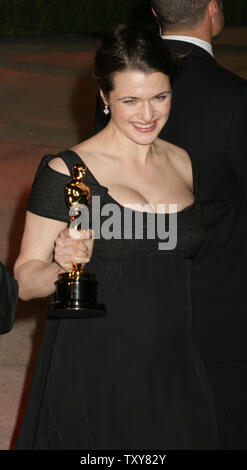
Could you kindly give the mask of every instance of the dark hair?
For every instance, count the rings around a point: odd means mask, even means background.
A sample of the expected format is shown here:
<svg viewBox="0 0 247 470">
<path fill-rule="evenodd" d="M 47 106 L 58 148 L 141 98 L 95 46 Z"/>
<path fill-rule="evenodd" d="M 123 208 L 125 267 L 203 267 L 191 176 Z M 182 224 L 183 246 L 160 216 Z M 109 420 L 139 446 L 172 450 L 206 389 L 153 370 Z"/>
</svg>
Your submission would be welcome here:
<svg viewBox="0 0 247 470">
<path fill-rule="evenodd" d="M 177 72 L 177 66 L 174 54 L 166 44 L 164 40 L 155 32 L 145 29 L 141 29 L 137 27 L 131 26 L 130 27 L 121 25 L 114 29 L 111 34 L 106 36 L 101 46 L 96 52 L 93 73 L 94 78 L 96 79 L 105 96 L 108 97 L 110 92 L 114 89 L 113 76 L 115 72 L 120 72 L 126 70 L 140 71 L 145 73 L 160 72 L 170 77 L 171 84 Z"/>
<path fill-rule="evenodd" d="M 183 30 L 187 27 L 195 26 L 201 21 L 202 21 L 205 15 L 207 5 L 209 4 L 210 0 L 151 0 L 151 5 L 156 12 L 158 21 L 163 31 L 171 29 L 179 30 Z M 222 0 L 216 0 L 221 7 L 221 3 L 222 5 Z"/>
</svg>

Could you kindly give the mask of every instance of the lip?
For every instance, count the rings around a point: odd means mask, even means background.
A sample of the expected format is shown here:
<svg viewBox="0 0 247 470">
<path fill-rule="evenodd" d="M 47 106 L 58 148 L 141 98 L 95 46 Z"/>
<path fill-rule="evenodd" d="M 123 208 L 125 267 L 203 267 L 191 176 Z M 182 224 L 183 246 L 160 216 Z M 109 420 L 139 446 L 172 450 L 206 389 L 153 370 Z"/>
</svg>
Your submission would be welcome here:
<svg viewBox="0 0 247 470">
<path fill-rule="evenodd" d="M 158 120 L 154 120 L 156 121 L 152 121 L 149 123 L 144 123 L 132 122 L 131 120 L 131 123 L 135 130 L 141 133 L 146 133 L 153 132 L 155 130 L 157 126 Z M 136 123 L 140 125 L 141 125 L 150 126 L 148 127 L 140 127 L 136 126 Z"/>
</svg>

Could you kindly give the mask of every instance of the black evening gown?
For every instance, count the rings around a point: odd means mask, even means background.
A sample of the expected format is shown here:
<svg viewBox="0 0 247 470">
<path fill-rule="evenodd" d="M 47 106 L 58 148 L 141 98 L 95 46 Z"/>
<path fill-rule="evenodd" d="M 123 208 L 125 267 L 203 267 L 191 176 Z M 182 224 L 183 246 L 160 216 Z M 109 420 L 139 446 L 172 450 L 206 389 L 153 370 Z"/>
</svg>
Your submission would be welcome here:
<svg viewBox="0 0 247 470">
<path fill-rule="evenodd" d="M 79 319 L 47 320 L 46 326 L 27 406 L 16 444 L 16 449 L 76 449 L 85 450 L 98 449 L 218 449 L 218 444 L 213 402 L 207 377 L 200 358 L 191 340 L 190 260 L 196 253 L 205 237 L 198 195 L 198 175 L 193 167 L 195 202 L 177 214 L 178 236 L 176 249 L 158 251 L 158 239 L 145 237 L 147 213 L 143 213 L 144 239 L 96 239 L 92 258 L 85 268 L 95 273 L 99 282 L 98 301 L 107 306 L 107 315 L 101 318 Z M 72 177 L 60 174 L 48 167 L 48 162 L 55 156 L 49 155 L 42 160 L 34 182 L 28 205 L 29 210 L 41 216 L 68 221 L 68 211 L 64 202 L 64 187 Z M 91 188 L 92 195 L 100 196 L 100 204 L 116 203 L 121 214 L 124 210 L 97 181 L 87 168 L 85 183 Z M 72 165 L 82 161 L 72 150 L 58 154 L 72 170 Z M 141 213 L 128 209 L 133 217 Z M 167 216 L 155 214 L 155 218 L 163 217 L 164 224 Z"/>
</svg>

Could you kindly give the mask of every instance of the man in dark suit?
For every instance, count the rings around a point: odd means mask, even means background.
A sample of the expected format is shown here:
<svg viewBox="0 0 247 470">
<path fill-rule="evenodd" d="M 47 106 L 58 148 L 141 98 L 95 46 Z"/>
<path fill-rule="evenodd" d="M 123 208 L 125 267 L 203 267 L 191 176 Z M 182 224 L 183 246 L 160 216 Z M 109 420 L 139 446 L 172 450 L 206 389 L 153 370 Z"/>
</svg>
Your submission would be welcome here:
<svg viewBox="0 0 247 470">
<path fill-rule="evenodd" d="M 172 109 L 168 123 L 162 131 L 160 137 L 186 149 L 199 168 L 201 177 L 201 198 L 206 231 L 206 240 L 198 255 L 193 261 L 192 278 L 193 334 L 198 349 L 204 361 L 212 387 L 218 420 L 220 443 L 222 449 L 247 449 L 247 321 L 246 282 L 245 276 L 247 261 L 247 146 L 246 142 L 247 120 L 247 82 L 219 66 L 214 59 L 211 43 L 213 38 L 219 34 L 223 26 L 222 0 L 152 0 L 152 6 L 164 38 L 176 53 L 181 56 L 182 69 L 181 74 L 174 86 Z"/>
<path fill-rule="evenodd" d="M 0 334 L 7 333 L 12 328 L 15 318 L 17 306 L 18 294 L 18 288 L 17 281 L 11 277 L 5 266 L 0 262 Z"/>
<path fill-rule="evenodd" d="M 151 0 L 152 8 L 159 24 L 162 36 L 178 55 L 182 66 L 181 74 L 174 84 L 171 114 L 167 124 L 161 132 L 160 137 L 186 149 L 199 168 L 201 176 L 201 198 L 206 231 L 206 240 L 199 253 L 193 262 L 192 269 L 193 336 L 207 370 L 214 397 L 219 429 L 220 444 L 222 449 L 247 449 L 247 309 L 245 273 L 247 262 L 247 82 L 219 66 L 213 56 L 212 39 L 221 33 L 224 20 L 221 0 Z M 95 129 L 100 130 L 105 124 L 104 115 L 98 103 Z"/>
</svg>

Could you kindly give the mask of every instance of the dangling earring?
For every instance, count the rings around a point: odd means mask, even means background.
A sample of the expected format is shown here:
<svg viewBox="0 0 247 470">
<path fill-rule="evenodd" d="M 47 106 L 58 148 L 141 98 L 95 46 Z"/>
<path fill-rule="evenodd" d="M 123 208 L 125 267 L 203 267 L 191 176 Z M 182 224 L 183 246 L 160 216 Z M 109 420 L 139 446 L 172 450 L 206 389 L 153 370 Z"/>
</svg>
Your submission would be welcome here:
<svg viewBox="0 0 247 470">
<path fill-rule="evenodd" d="M 103 111 L 105 115 L 108 115 L 110 112 L 109 108 L 107 104 L 105 104 L 105 107 Z"/>
</svg>

